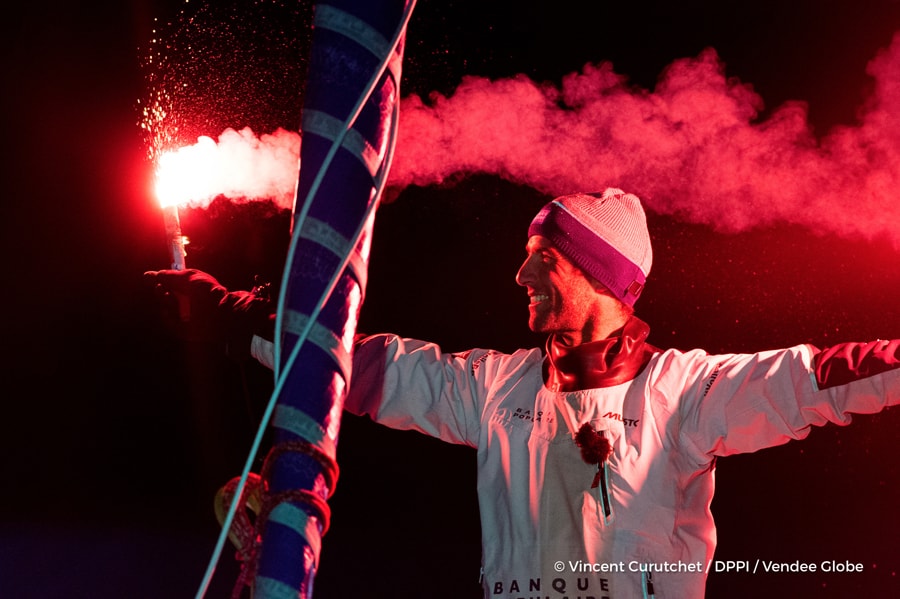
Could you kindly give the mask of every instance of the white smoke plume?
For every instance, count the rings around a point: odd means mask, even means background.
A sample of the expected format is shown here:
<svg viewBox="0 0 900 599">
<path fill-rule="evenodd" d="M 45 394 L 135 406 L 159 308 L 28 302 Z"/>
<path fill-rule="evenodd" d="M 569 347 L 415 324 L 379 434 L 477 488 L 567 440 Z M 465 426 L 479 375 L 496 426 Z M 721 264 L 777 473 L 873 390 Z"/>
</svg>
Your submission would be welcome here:
<svg viewBox="0 0 900 599">
<path fill-rule="evenodd" d="M 617 186 L 639 195 L 650 210 L 733 232 L 776 222 L 798 224 L 820 232 L 852 237 L 887 237 L 900 249 L 900 35 L 867 66 L 875 85 L 872 95 L 859 110 L 858 125 L 836 127 L 819 139 L 811 132 L 805 103 L 792 102 L 776 108 L 765 121 L 758 118 L 764 101 L 750 86 L 726 76 L 715 51 L 708 50 L 695 58 L 676 61 L 667 68 L 653 91 L 636 89 L 608 63 L 587 66 L 565 78 L 559 88 L 537 84 L 522 76 L 494 81 L 467 77 L 450 97 L 435 95 L 425 101 L 414 95 L 402 100 L 398 146 L 389 184 L 393 187 L 442 184 L 452 176 L 469 173 L 494 174 L 553 195 Z M 214 145 L 218 163 L 214 170 L 222 180 L 202 198 L 191 198 L 193 205 L 221 194 L 242 198 L 275 198 L 279 205 L 289 207 L 294 199 L 300 136 L 283 130 L 257 138 L 250 129 L 225 131 Z"/>
<path fill-rule="evenodd" d="M 205 207 L 218 196 L 241 200 L 266 199 L 273 200 L 278 206 L 288 209 L 292 208 L 299 167 L 300 137 L 299 133 L 278 129 L 274 133 L 257 136 L 249 127 L 239 131 L 227 129 L 215 140 L 209 137 L 201 137 L 195 145 L 183 147 L 161 154 L 157 171 L 157 194 L 163 203 Z"/>
</svg>

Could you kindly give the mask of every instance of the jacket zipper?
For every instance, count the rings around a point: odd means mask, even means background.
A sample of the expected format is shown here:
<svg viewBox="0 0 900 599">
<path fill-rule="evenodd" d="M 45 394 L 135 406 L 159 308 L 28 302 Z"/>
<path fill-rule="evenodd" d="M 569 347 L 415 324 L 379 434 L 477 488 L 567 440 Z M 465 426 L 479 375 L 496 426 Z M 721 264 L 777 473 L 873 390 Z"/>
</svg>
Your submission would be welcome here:
<svg viewBox="0 0 900 599">
<path fill-rule="evenodd" d="M 646 599 L 654 599 L 655 596 L 651 573 L 647 572 L 642 572 L 642 582 L 644 597 Z"/>
<path fill-rule="evenodd" d="M 610 524 L 612 513 L 608 487 L 608 458 L 599 465 L 600 470 L 599 475 L 599 486 L 604 518 L 606 524 Z M 605 437 L 605 431 L 600 431 L 599 434 Z"/>
<path fill-rule="evenodd" d="M 599 466 L 600 470 L 598 473 L 599 483 L 599 491 L 605 524 L 609 524 L 612 516 L 611 504 L 609 496 L 607 476 L 608 476 L 608 467 L 606 462 L 604 462 Z"/>
</svg>

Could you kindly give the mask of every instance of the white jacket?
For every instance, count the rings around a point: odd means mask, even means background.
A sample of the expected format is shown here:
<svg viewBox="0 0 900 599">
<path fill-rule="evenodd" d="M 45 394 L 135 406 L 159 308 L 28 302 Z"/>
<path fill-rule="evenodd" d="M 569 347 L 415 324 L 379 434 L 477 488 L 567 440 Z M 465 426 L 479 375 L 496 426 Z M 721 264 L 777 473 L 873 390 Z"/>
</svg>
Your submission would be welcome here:
<svg viewBox="0 0 900 599">
<path fill-rule="evenodd" d="M 819 391 L 811 365 L 816 348 L 804 345 L 782 350 L 745 355 L 710 355 L 698 350 L 684 353 L 673 349 L 655 354 L 635 380 L 611 387 L 560 393 L 543 386 L 541 350 L 521 350 L 509 355 L 486 350 L 444 355 L 436 345 L 390 336 L 369 337 L 357 348 L 352 387 L 345 408 L 393 428 L 417 430 L 449 442 L 469 445 L 478 451 L 478 491 L 482 525 L 484 593 L 489 598 L 583 598 L 638 599 L 646 597 L 695 599 L 702 597 L 717 538 L 709 507 L 714 493 L 714 457 L 753 451 L 807 436 L 811 425 L 850 422 L 849 412 L 870 413 L 900 402 L 900 369 Z M 598 466 L 586 464 L 572 438 L 585 421 L 609 437 L 613 449 L 598 487 L 591 488 Z"/>
</svg>

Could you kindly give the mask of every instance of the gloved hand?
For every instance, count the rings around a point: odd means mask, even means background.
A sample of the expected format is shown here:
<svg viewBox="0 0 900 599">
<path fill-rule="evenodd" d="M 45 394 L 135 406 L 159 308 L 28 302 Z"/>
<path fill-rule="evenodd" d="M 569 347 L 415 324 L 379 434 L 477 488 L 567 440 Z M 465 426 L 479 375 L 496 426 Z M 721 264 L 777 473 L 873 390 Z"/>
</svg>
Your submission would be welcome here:
<svg viewBox="0 0 900 599">
<path fill-rule="evenodd" d="M 224 344 L 227 356 L 240 360 L 249 358 L 251 338 L 255 333 L 271 341 L 274 337 L 274 308 L 268 293 L 268 286 L 258 286 L 250 291 L 229 291 L 210 275 L 197 269 L 150 271 L 144 274 L 146 280 L 153 286 L 167 324 L 181 337 L 191 341 Z"/>
</svg>

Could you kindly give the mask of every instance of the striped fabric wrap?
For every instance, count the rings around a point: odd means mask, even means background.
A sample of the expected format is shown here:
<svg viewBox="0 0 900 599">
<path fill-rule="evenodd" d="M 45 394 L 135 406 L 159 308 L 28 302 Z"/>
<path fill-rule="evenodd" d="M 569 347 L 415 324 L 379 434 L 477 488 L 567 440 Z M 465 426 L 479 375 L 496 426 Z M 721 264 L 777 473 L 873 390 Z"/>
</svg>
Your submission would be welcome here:
<svg viewBox="0 0 900 599">
<path fill-rule="evenodd" d="M 287 373 L 272 424 L 273 447 L 263 468 L 266 503 L 259 522 L 261 541 L 253 586 L 254 599 L 311 598 L 322 538 L 329 521 L 327 500 L 333 492 L 337 477 L 336 450 L 343 402 L 350 383 L 352 341 L 364 295 L 372 224 L 371 202 L 377 202 L 380 183 L 386 176 L 390 140 L 399 91 L 404 16 L 411 10 L 412 0 L 335 0 L 316 4 L 308 75 L 303 106 L 301 163 L 294 220 L 295 240 L 280 321 L 281 369 L 302 337 L 299 353 Z M 343 130 L 370 81 L 386 61 L 387 68 L 347 134 Z M 346 265 L 317 316 L 313 317 L 346 257 Z M 316 189 L 301 219 L 298 205 L 310 195 L 310 189 Z M 328 168 L 323 170 L 336 139 L 341 143 Z M 400 44 L 393 45 L 398 29 L 401 33 Z"/>
</svg>

